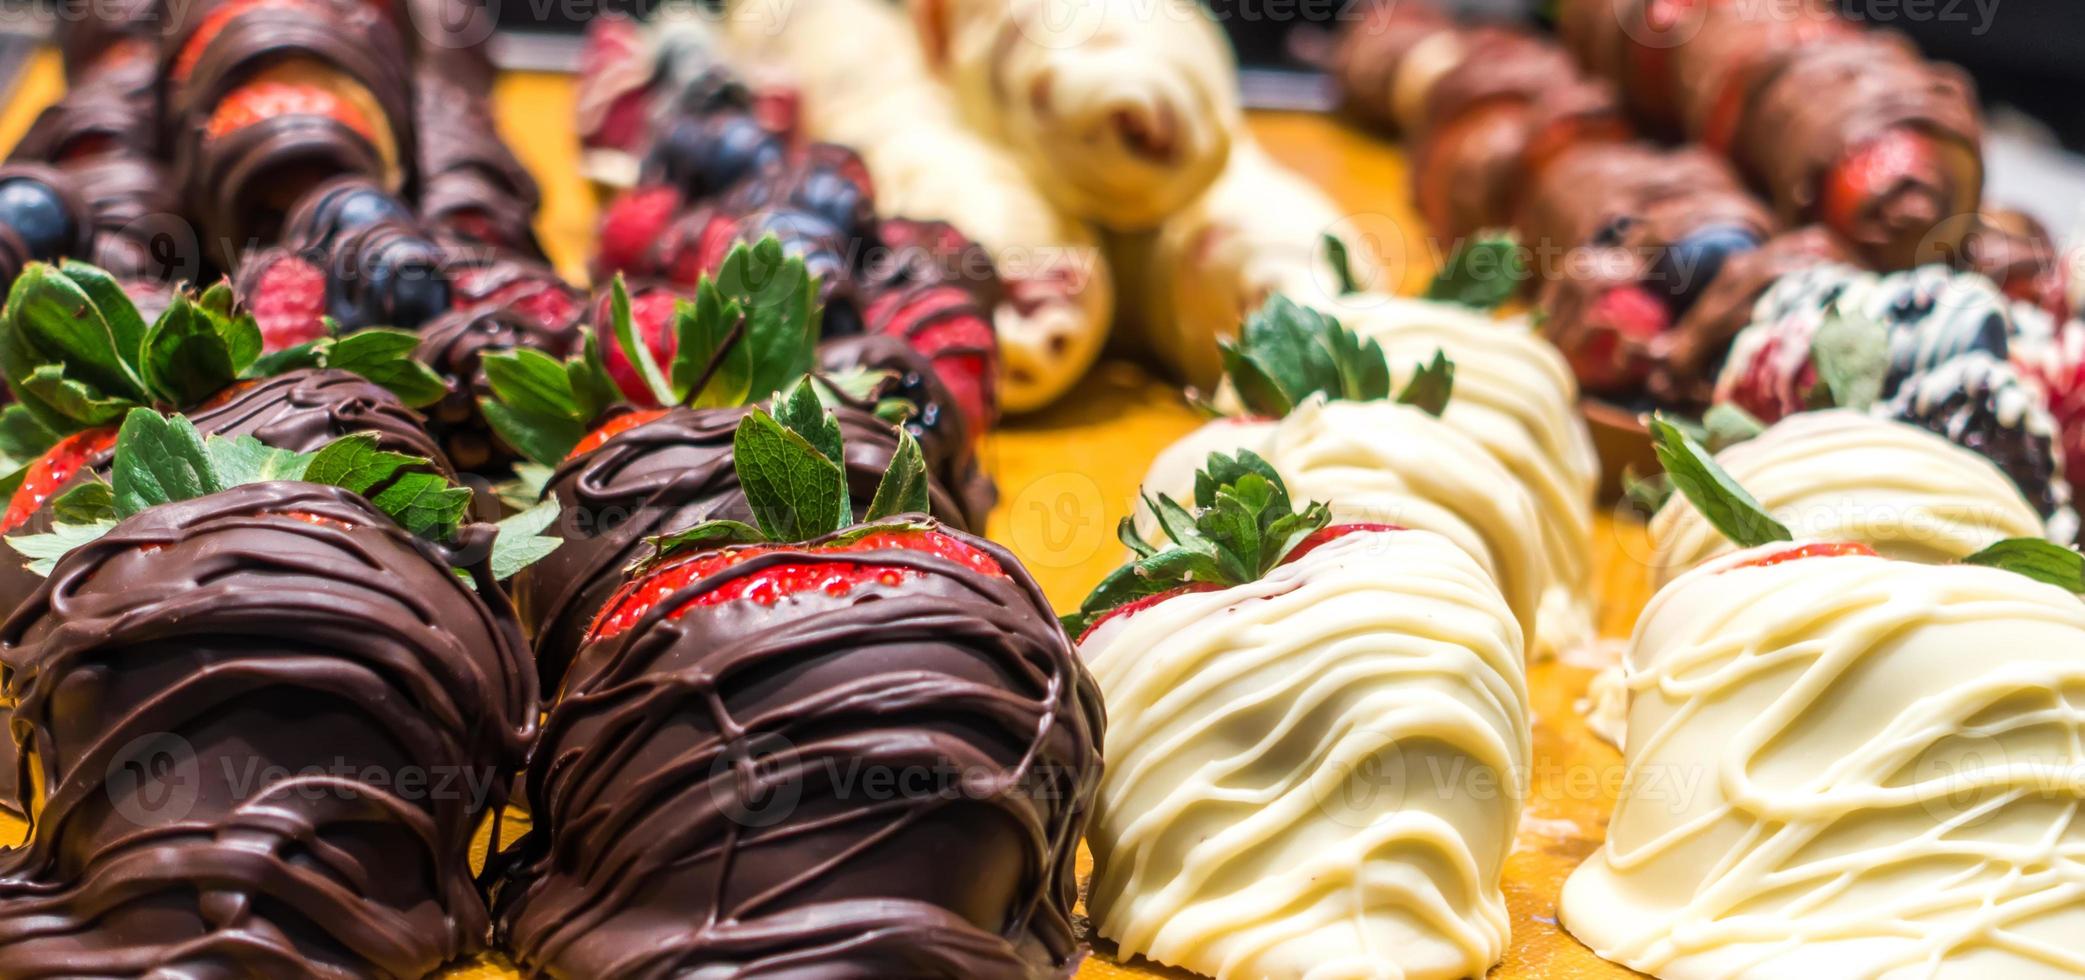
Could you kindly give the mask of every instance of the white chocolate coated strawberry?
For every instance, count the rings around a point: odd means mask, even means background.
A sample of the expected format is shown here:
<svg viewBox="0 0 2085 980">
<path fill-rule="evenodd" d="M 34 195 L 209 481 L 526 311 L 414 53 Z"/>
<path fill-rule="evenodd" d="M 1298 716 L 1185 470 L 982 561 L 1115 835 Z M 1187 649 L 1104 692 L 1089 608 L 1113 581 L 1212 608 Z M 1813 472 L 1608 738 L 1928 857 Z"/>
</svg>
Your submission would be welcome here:
<svg viewBox="0 0 2085 980">
<path fill-rule="evenodd" d="M 1430 532 L 1358 532 L 1329 542 L 1258 581 L 1221 591 L 1185 594 L 1099 624 L 1079 651 L 1103 689 L 1109 720 L 1101 798 L 1087 839 L 1096 860 L 1087 903 L 1097 932 L 1133 953 L 1222 980 L 1274 978 L 1450 978 L 1481 975 L 1504 954 L 1511 929 L 1499 881 L 1518 824 L 1530 736 L 1520 629 L 1487 573 L 1451 542 Z"/>
<path fill-rule="evenodd" d="M 1876 557 L 1813 557 L 1746 566 L 1794 546 L 1782 544 L 1720 557 L 1672 581 L 1647 606 L 1625 659 L 1630 696 L 1626 783 L 1602 848 L 1573 874 L 1561 895 L 1562 924 L 1603 957 L 1666 980 L 1826 977 L 2051 980 L 2085 973 L 2085 690 L 2085 603 L 2066 591 L 1996 568 L 1911 563 Z"/>
<path fill-rule="evenodd" d="M 1861 542 L 1892 558 L 1938 563 L 1965 557 L 2000 539 L 2044 536 L 2044 523 L 2011 481 L 1986 458 L 1917 427 L 1848 410 L 1835 410 L 1791 415 L 1753 439 L 1717 453 L 1717 462 L 1798 537 Z M 1710 558 L 1736 549 L 1682 496 L 1672 498 L 1650 524 L 1658 582 L 1666 582 Z"/>
</svg>

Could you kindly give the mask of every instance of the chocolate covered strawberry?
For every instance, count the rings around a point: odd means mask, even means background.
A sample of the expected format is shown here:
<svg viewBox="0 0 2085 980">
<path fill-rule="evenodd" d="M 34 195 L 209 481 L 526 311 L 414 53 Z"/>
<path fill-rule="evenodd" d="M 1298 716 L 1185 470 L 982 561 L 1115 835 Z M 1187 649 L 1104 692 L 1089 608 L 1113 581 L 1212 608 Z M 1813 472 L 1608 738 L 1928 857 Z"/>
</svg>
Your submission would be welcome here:
<svg viewBox="0 0 2085 980">
<path fill-rule="evenodd" d="M 167 308 L 148 324 L 122 286 L 101 270 L 75 262 L 59 266 L 33 265 L 15 282 L 0 320 L 0 370 L 16 400 L 0 416 L 0 441 L 26 464 L 3 483 L 9 496 L 6 531 L 50 521 L 50 496 L 107 467 L 111 426 L 136 407 L 190 415 L 212 433 L 252 435 L 279 448 L 305 452 L 351 431 L 378 430 L 389 447 L 439 456 L 408 404 L 424 404 L 441 396 L 441 382 L 408 356 L 418 341 L 412 334 L 374 330 L 339 339 L 327 337 L 266 356 L 255 316 L 235 308 L 229 287 L 173 295 Z M 21 599 L 9 564 L 0 573 L 0 606 Z"/>
<path fill-rule="evenodd" d="M 7 623 L 9 754 L 19 744 L 26 778 L 14 798 L 30 814 L 27 842 L 0 858 L 0 901 L 51 929 L 9 930 L 0 939 L 0 972 L 10 976 L 191 972 L 215 958 L 197 950 L 198 937 L 223 936 L 222 904 L 240 905 L 239 927 L 268 938 L 236 974 L 420 976 L 483 944 L 488 918 L 468 861 L 473 830 L 506 800 L 506 775 L 522 763 L 538 729 L 538 699 L 524 641 L 495 579 L 544 552 L 540 537 L 467 521 L 470 490 L 451 484 L 424 459 L 380 451 L 370 436 L 344 439 L 310 455 L 267 448 L 252 438 L 206 438 L 185 421 L 138 407 L 122 421 L 110 479 L 74 489 L 58 508 L 78 520 L 50 534 L 11 538 L 50 577 Z M 91 747 L 109 736 L 131 745 L 104 765 Z M 83 682 L 98 690 L 86 703 L 72 696 Z"/>
<path fill-rule="evenodd" d="M 1071 861 L 1098 768 L 1102 704 L 1039 592 L 1010 552 L 925 517 L 931 504 L 918 447 L 902 439 L 858 524 L 852 441 L 806 385 L 764 410 L 740 415 L 730 436 L 734 515 L 656 539 L 591 621 L 547 723 L 538 758 L 560 760 L 531 770 L 526 784 L 537 820 L 496 892 L 497 933 L 524 969 L 574 976 L 621 976 L 720 967 L 751 975 L 783 970 L 858 976 L 1042 976 L 1065 972 L 1077 948 L 1069 912 L 1077 894 Z M 731 832 L 769 792 L 728 774 L 750 750 L 792 787 L 790 805 L 766 810 L 754 838 Z M 830 766 L 915 774 L 907 788 L 866 807 L 814 771 Z M 951 864 L 1032 869 L 986 886 L 942 873 Z M 621 879 L 583 871 L 606 865 L 630 869 Z M 642 760 L 682 759 L 668 772 Z"/>
<path fill-rule="evenodd" d="M 596 232 L 596 250 L 591 271 L 599 279 L 616 273 L 645 276 L 654 272 L 653 257 L 669 226 L 683 209 L 684 199 L 678 189 L 670 185 L 658 184 L 637 187 L 621 192 L 604 207 Z"/>
<path fill-rule="evenodd" d="M 609 329 L 563 363 L 535 351 L 518 350 L 490 355 L 482 360 L 490 392 L 480 409 L 497 434 L 529 460 L 552 469 L 540 495 L 557 500 L 568 517 L 557 530 L 569 545 L 517 581 L 516 600 L 537 639 L 538 660 L 547 683 L 556 680 L 580 645 L 585 627 L 613 589 L 613 577 L 639 554 L 644 539 L 732 513 L 737 498 L 730 454 L 731 436 L 748 405 L 759 402 L 811 370 L 816 333 L 812 283 L 799 260 L 785 257 L 775 240 L 735 250 L 719 272 L 671 310 L 672 357 L 657 359 L 641 338 L 628 293 L 619 280 L 608 291 Z M 874 373 L 809 383 L 828 400 L 847 435 L 846 470 L 857 503 L 865 504 L 901 439 L 891 424 L 919 408 L 878 395 Z M 934 515 L 960 525 L 969 515 L 936 476 L 929 495 Z M 967 474 L 976 463 L 966 447 L 937 440 L 937 469 Z M 620 350 L 640 397 L 629 398 L 610 373 L 606 351 Z M 966 494 L 963 500 L 989 502 L 990 495 Z"/>
</svg>

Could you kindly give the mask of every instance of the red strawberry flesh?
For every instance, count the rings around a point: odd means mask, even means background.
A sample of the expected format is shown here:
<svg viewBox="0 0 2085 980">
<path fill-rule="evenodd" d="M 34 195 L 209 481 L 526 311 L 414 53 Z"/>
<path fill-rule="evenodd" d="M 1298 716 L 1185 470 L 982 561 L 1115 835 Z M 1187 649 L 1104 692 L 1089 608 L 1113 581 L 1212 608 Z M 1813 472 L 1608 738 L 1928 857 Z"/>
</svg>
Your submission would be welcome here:
<svg viewBox="0 0 2085 980">
<path fill-rule="evenodd" d="M 680 192 L 672 186 L 661 185 L 633 189 L 618 196 L 605 210 L 599 226 L 595 270 L 598 279 L 619 271 L 637 274 L 648 273 L 647 258 L 671 220 L 682 207 Z"/>
<path fill-rule="evenodd" d="M 620 587 L 589 628 L 589 642 L 611 638 L 630 629 L 662 603 L 693 584 L 762 555 L 791 550 L 810 556 L 894 550 L 928 554 L 948 559 L 979 573 L 1002 578 L 1006 573 L 989 554 L 952 535 L 935 530 L 897 529 L 873 532 L 839 545 L 758 545 L 701 553 L 667 563 Z M 694 609 L 742 600 L 770 607 L 792 596 L 816 591 L 838 599 L 865 585 L 898 586 L 925 573 L 918 568 L 853 560 L 820 560 L 812 559 L 778 564 L 727 579 L 711 590 L 683 600 L 666 618 L 677 618 Z"/>
<path fill-rule="evenodd" d="M 1854 542 L 1826 542 L 1792 546 L 1778 550 L 1770 554 L 1729 566 L 1725 571 L 1742 568 L 1769 567 L 1808 558 L 1861 556 L 1866 557 L 1878 557 L 1877 551 L 1865 544 Z"/>
<path fill-rule="evenodd" d="M 671 409 L 656 408 L 626 412 L 611 419 L 584 436 L 567 455 L 567 459 L 574 458 L 599 447 L 618 435 L 654 421 L 666 415 Z"/>
<path fill-rule="evenodd" d="M 254 317 L 262 335 L 264 351 L 275 352 L 321 338 L 325 334 L 326 282 L 323 270 L 297 256 L 283 255 L 271 263 L 261 274 L 251 296 L 245 297 L 245 304 Z"/>
<path fill-rule="evenodd" d="M 31 464 L 10 500 L 4 515 L 0 515 L 0 532 L 11 531 L 25 524 L 36 511 L 95 457 L 113 447 L 118 430 L 114 425 L 74 433 L 60 440 Z"/>
<path fill-rule="evenodd" d="M 634 332 L 648 348 L 654 362 L 662 372 L 667 370 L 677 347 L 677 338 L 674 333 L 674 316 L 680 297 L 665 290 L 652 290 L 633 295 L 629 301 Z M 603 353 L 606 369 L 619 389 L 631 403 L 656 408 L 659 402 L 619 344 L 605 343 Z M 613 336 L 609 300 L 604 296 L 597 320 L 599 333 L 604 336 Z"/>
</svg>

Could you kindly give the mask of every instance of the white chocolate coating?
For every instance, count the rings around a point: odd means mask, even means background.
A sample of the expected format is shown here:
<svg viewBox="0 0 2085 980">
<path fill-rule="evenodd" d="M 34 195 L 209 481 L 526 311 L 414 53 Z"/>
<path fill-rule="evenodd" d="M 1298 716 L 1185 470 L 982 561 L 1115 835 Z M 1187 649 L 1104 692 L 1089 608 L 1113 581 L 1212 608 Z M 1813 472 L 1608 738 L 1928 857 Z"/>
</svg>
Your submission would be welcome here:
<svg viewBox="0 0 2085 980">
<path fill-rule="evenodd" d="M 1083 219 L 1123 231 L 1153 227 L 1200 195 L 1223 169 L 1240 116 L 1236 70 L 1228 40 L 1196 0 L 911 0 L 910 7 L 928 60 L 946 75 L 966 123 L 1007 147 L 1055 203 Z"/>
<path fill-rule="evenodd" d="M 1548 584 L 1536 507 L 1528 491 L 1477 442 L 1445 422 L 1415 408 L 1391 402 L 1329 402 L 1313 398 L 1279 422 L 1212 421 L 1160 455 L 1146 475 L 1143 492 L 1191 501 L 1194 477 L 1211 451 L 1235 452 L 1246 447 L 1263 456 L 1284 479 L 1292 500 L 1327 502 L 1336 522 L 1389 524 L 1432 531 L 1453 540 L 1495 577 L 1525 635 L 1533 636 L 1538 607 Z M 1156 530 L 1155 519 L 1139 507 L 1138 526 L 1149 538 Z"/>
<path fill-rule="evenodd" d="M 1505 952 L 1510 926 L 1499 880 L 1517 828 L 1531 743 L 1520 631 L 1489 576 L 1447 539 L 1423 531 L 1364 532 L 1336 540 L 1252 583 L 1218 592 L 1187 594 L 1100 625 L 1080 647 L 1103 691 L 1110 720 L 1103 783 L 1088 840 L 1096 861 L 1087 902 L 1096 929 L 1123 950 L 1217 978 L 1452 978 L 1484 974 Z"/>
<path fill-rule="evenodd" d="M 1325 252 L 1323 235 L 1340 234 L 1357 275 L 1374 273 L 1379 261 L 1365 243 L 1343 229 L 1344 212 L 1312 183 L 1277 162 L 1242 132 L 1222 175 L 1207 193 L 1164 223 L 1155 235 L 1118 236 L 1115 248 L 1148 252 L 1138 261 L 1118 266 L 1126 294 L 1139 298 L 1133 328 L 1145 346 L 1181 381 L 1207 390 L 1218 382 L 1222 364 L 1217 342 L 1234 338 L 1243 319 L 1277 292 L 1301 302 L 1337 291 L 1340 281 Z M 1131 283 L 1131 265 L 1138 271 Z"/>
<path fill-rule="evenodd" d="M 1723 556 L 1675 580 L 1652 598 L 1624 661 L 1630 690 L 1627 780 L 1604 846 L 1568 879 L 1560 905 L 1564 926 L 1604 957 L 1661 978 L 2056 978 L 2085 974 L 2085 657 L 2085 604 L 2068 592 L 2001 570 L 1862 557 L 1815 557 L 1744 568 L 1785 545 Z"/>
<path fill-rule="evenodd" d="M 1531 329 L 1524 318 L 1496 319 L 1456 304 L 1359 294 L 1317 304 L 1363 338 L 1382 345 L 1398 389 L 1439 349 L 1456 364 L 1454 392 L 1441 419 L 1481 445 L 1528 490 L 1536 506 L 1541 553 L 1548 570 L 1533 652 L 1539 659 L 1580 649 L 1595 641 L 1597 630 L 1591 579 L 1593 512 L 1601 465 L 1578 405 L 1580 389 L 1562 353 Z"/>
<path fill-rule="evenodd" d="M 878 210 L 885 215 L 947 221 L 987 249 L 1007 286 L 1008 298 L 993 311 L 1001 352 L 1002 408 L 1016 414 L 1046 407 L 1085 375 L 1106 341 L 1115 303 L 1112 276 L 1092 230 L 1050 202 L 1006 150 L 976 134 L 960 120 L 948 89 L 928 71 L 904 14 L 881 0 L 804 0 L 778 5 L 752 0 L 733 0 L 723 24 L 733 55 L 751 77 L 792 85 L 799 93 L 804 129 L 812 138 L 846 144 L 860 154 L 875 183 Z"/>
<path fill-rule="evenodd" d="M 1716 458 L 1726 471 L 1799 538 L 1860 541 L 1888 557 L 1927 562 L 1957 560 L 2003 538 L 2043 536 L 2044 524 L 2008 477 L 1986 458 L 1920 428 L 1847 410 L 1800 413 L 1778 422 L 1756 438 L 1724 450 Z M 1658 582 L 1666 582 L 1708 559 L 1735 549 L 1684 497 L 1675 496 L 1650 522 Z"/>
</svg>

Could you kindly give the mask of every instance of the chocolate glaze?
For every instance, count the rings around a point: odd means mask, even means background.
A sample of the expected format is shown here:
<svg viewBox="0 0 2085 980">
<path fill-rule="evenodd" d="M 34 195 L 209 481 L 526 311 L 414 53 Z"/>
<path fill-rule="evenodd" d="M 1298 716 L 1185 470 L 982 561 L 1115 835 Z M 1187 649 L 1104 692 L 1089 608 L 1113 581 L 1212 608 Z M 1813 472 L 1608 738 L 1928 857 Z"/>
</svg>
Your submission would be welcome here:
<svg viewBox="0 0 2085 980">
<path fill-rule="evenodd" d="M 524 625 L 534 641 L 543 689 L 554 691 L 579 648 L 585 629 L 617 586 L 623 569 L 648 552 L 645 538 L 688 528 L 709 519 L 752 520 L 731 459 L 733 433 L 747 409 L 675 409 L 658 419 L 616 435 L 597 448 L 563 461 L 546 484 L 545 497 L 557 499 L 562 511 L 553 533 L 565 541 L 556 552 L 517 574 L 510 587 Z M 868 503 L 896 448 L 895 429 L 873 416 L 844 405 L 834 411 L 843 431 L 849 488 L 858 511 Z M 935 517 L 960 528 L 968 528 L 957 500 L 936 481 L 931 487 L 931 508 Z"/>
<path fill-rule="evenodd" d="M 375 432 L 380 448 L 431 459 L 445 472 L 454 472 L 441 450 L 429 436 L 420 415 L 398 401 L 390 392 L 354 374 L 336 370 L 302 369 L 245 385 L 215 404 L 184 413 L 202 433 L 227 436 L 250 435 L 269 446 L 296 452 L 313 452 L 343 435 L 359 432 Z M 26 559 L 0 544 L 0 616 L 19 608 L 45 580 L 24 568 Z M 89 479 L 108 478 L 111 455 L 103 452 L 52 495 L 52 499 Z M 0 738 L 0 801 L 12 799 L 14 770 L 12 743 Z M 55 523 L 48 505 L 37 509 L 14 534 L 29 535 L 49 532 Z"/>
<path fill-rule="evenodd" d="M 95 156 L 64 165 L 88 201 L 93 240 L 86 258 L 119 278 L 171 283 L 204 281 L 207 267 L 192 227 L 183 219 L 176 187 L 164 165 L 153 158 L 128 155 Z"/>
<path fill-rule="evenodd" d="M 1721 364 L 1737 334 L 1751 323 L 1755 302 L 1777 279 L 1802 269 L 1851 261 L 1840 241 L 1825 228 L 1813 225 L 1772 235 L 1758 249 L 1731 257 L 1663 340 L 1655 369 L 1649 380 L 1653 396 L 1673 405 L 1703 405 L 1709 402 Z"/>
<path fill-rule="evenodd" d="M 441 376 L 449 392 L 442 400 L 427 409 L 427 431 L 442 444 L 451 462 L 461 470 L 475 472 L 497 471 L 511 465 L 519 456 L 493 433 L 480 413 L 477 400 L 490 392 L 481 366 L 484 354 L 527 347 L 560 359 L 570 354 L 577 338 L 576 330 L 554 332 L 543 328 L 535 319 L 500 306 L 475 310 L 457 310 L 434 319 L 420 328 L 420 344 L 414 356 Z"/>
<path fill-rule="evenodd" d="M 544 254 L 531 226 L 541 199 L 537 183 L 497 133 L 490 98 L 495 71 L 481 47 L 452 37 L 423 45 L 414 78 L 414 120 L 419 142 L 420 214 L 430 224 L 467 237 L 492 236 L 485 244 L 512 249 L 540 259 Z M 418 7 L 429 12 L 414 19 L 451 25 L 468 23 L 478 5 L 467 0 L 421 0 Z"/>
<path fill-rule="evenodd" d="M 1099 690 L 1077 659 L 1038 587 L 1008 551 L 968 537 L 1008 572 L 989 576 L 942 557 L 900 549 L 811 556 L 795 548 L 758 556 L 673 593 L 627 631 L 586 645 L 550 718 L 528 783 L 532 812 L 540 815 L 494 901 L 499 934 L 525 969 L 557 977 L 1064 977 L 1076 963 L 1074 854 L 1097 788 L 1104 717 Z M 739 600 L 676 611 L 694 597 L 786 562 L 812 560 L 902 568 L 914 573 L 898 585 L 867 584 L 840 598 L 813 591 L 768 606 Z M 847 774 L 924 775 L 887 794 Z"/>
<path fill-rule="evenodd" d="M 1538 173 L 1565 146 L 1583 142 L 1626 139 L 1629 133 L 1610 85 L 1583 77 L 1562 50 L 1547 40 L 1504 29 L 1477 29 L 1466 32 L 1464 59 L 1437 79 L 1426 95 L 1426 124 L 1414 153 L 1413 192 L 1434 233 L 1456 242 L 1486 230 L 1509 226 Z"/>
<path fill-rule="evenodd" d="M 584 293 L 563 279 L 546 263 L 501 251 L 490 250 L 476 243 L 463 243 L 445 239 L 441 243 L 448 248 L 447 265 L 451 278 L 455 304 L 458 309 L 473 309 L 490 303 L 530 314 L 544 330 L 560 334 L 574 332 L 586 308 Z"/>
<path fill-rule="evenodd" d="M 445 296 L 450 292 L 447 250 L 433 242 L 418 225 L 394 220 L 383 220 L 338 233 L 323 263 L 327 278 L 328 310 L 348 329 L 384 326 L 415 330 L 425 322 L 430 312 L 409 304 L 402 283 L 420 281 Z M 444 297 L 438 308 L 447 308 L 451 302 Z"/>
<path fill-rule="evenodd" d="M 0 663 L 25 759 L 23 800 L 34 815 L 27 845 L 0 855 L 0 973 L 9 976 L 419 976 L 483 946 L 488 916 L 468 870 L 469 844 L 480 815 L 503 804 L 502 770 L 520 763 L 536 732 L 538 700 L 520 631 L 481 558 L 459 580 L 445 552 L 408 535 L 359 496 L 313 484 L 265 483 L 149 509 L 63 558 L 49 580 L 0 629 Z M 483 551 L 492 528 L 475 524 L 458 544 Z M 310 513 L 337 525 L 271 515 Z"/>
<path fill-rule="evenodd" d="M 156 155 L 160 133 L 156 102 L 157 64 L 149 48 L 130 42 L 106 52 L 90 73 L 78 78 L 56 102 L 44 108 L 10 153 L 10 160 L 56 161 L 76 153 L 118 153 L 134 156 Z"/>
<path fill-rule="evenodd" d="M 1816 217 L 1825 178 L 1836 163 L 1864 144 L 1897 128 L 1908 128 L 1940 141 L 1950 152 L 1933 171 L 1905 175 L 1890 192 L 1865 203 L 1854 227 L 1838 229 L 1869 264 L 1882 268 L 1905 268 L 1917 262 L 1921 248 L 1952 249 L 1929 236 L 1948 233 L 1947 218 L 1972 211 L 1982 194 L 1981 124 L 1972 81 L 1954 66 L 1925 61 L 1900 37 L 1866 32 L 1835 41 L 1792 48 L 1761 68 L 1732 151 L 1743 169 L 1770 195 L 1785 221 L 1796 223 Z M 1955 226 L 1951 238 L 1956 245 L 1967 228 Z"/>
<path fill-rule="evenodd" d="M 112 51 L 127 47 L 133 52 L 157 55 L 159 37 L 168 16 L 166 0 L 103 0 L 92 7 L 93 16 L 56 17 L 52 25 L 51 42 L 59 49 L 68 87 L 78 88 L 110 63 Z"/>
<path fill-rule="evenodd" d="M 385 118 L 370 122 L 391 127 L 402 159 L 413 160 L 408 48 L 385 8 L 362 0 L 317 0 L 295 6 L 253 6 L 230 18 L 204 48 L 187 78 L 173 81 L 175 62 L 210 8 L 228 0 L 200 3 L 164 48 L 164 68 L 170 82 L 166 96 L 168 120 L 177 136 L 205 120 L 225 95 L 259 69 L 289 59 L 309 59 L 333 68 L 370 91 Z"/>
<path fill-rule="evenodd" d="M 308 115 L 289 115 L 264 118 L 219 138 L 205 140 L 200 121 L 177 145 L 176 167 L 212 256 L 226 268 L 237 267 L 236 257 L 255 246 L 273 243 L 280 236 L 288 212 L 316 186 L 339 175 L 363 175 L 390 183 L 379 150 L 367 139 L 339 121 Z"/>
<path fill-rule="evenodd" d="M 889 334 L 864 334 L 825 340 L 818 347 L 819 368 L 826 372 L 845 372 L 858 369 L 889 373 L 889 378 L 857 408 L 872 412 L 876 401 L 893 396 L 915 401 L 919 411 L 904 424 L 922 447 L 922 453 L 941 486 L 951 491 L 967 527 L 983 527 L 998 496 L 996 485 L 980 464 L 962 410 L 928 358 L 903 339 Z"/>
<path fill-rule="evenodd" d="M 2007 208 L 1991 208 L 1977 215 L 1974 229 L 1963 239 L 1962 266 L 1980 273 L 1995 281 L 2008 295 L 2044 310 L 2058 323 L 2069 318 L 2069 269 L 2050 232 L 2042 223 L 2024 212 Z"/>
</svg>

